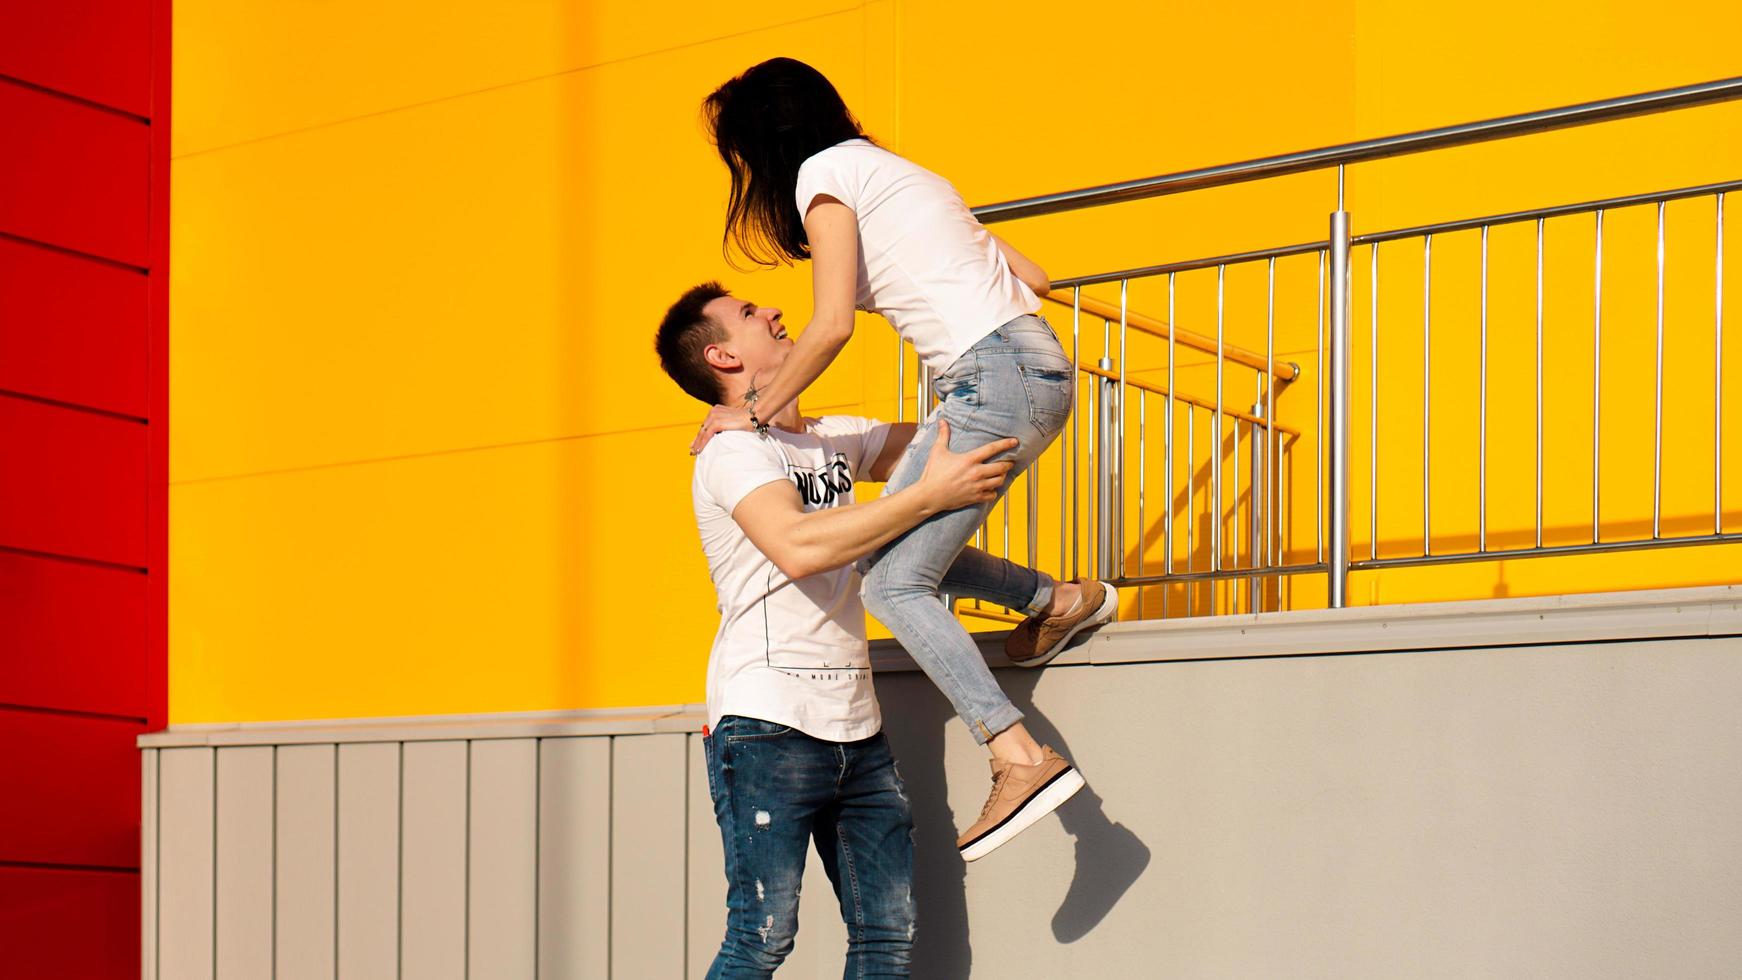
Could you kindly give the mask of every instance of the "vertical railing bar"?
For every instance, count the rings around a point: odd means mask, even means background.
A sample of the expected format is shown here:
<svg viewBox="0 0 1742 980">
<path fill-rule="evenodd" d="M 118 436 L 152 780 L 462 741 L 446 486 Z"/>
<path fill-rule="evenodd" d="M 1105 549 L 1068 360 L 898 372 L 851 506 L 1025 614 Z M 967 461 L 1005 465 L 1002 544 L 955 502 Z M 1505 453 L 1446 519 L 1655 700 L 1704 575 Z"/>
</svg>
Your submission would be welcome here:
<svg viewBox="0 0 1742 980">
<path fill-rule="evenodd" d="M 1237 569 L 1241 567 L 1241 536 L 1240 513 L 1241 482 L 1240 477 L 1240 440 L 1241 420 L 1237 415 L 1233 421 L 1232 446 L 1233 495 L 1232 542 L 1230 569 Z M 1232 611 L 1238 612 L 1239 599 L 1236 592 Z"/>
<path fill-rule="evenodd" d="M 1137 552 L 1138 574 L 1141 579 L 1145 574 L 1146 531 L 1145 512 L 1146 436 L 1146 393 L 1139 389 L 1139 417 L 1138 421 L 1139 435 L 1139 474 L 1137 500 L 1138 516 L 1138 533 Z M 1137 598 L 1137 618 L 1144 619 L 1143 589 L 1139 588 Z M 1122 347 L 1122 360 L 1124 352 Z"/>
<path fill-rule="evenodd" d="M 1330 366 L 1327 374 L 1331 400 L 1328 408 L 1331 443 L 1329 482 L 1330 509 L 1328 535 L 1330 542 L 1327 573 L 1327 595 L 1329 608 L 1342 608 L 1346 605 L 1350 554 L 1349 513 L 1349 414 L 1352 373 L 1350 367 L 1351 328 L 1350 216 L 1345 210 L 1331 214 L 1329 225 L 1330 269 L 1330 301 L 1329 320 Z"/>
<path fill-rule="evenodd" d="M 1592 456 L 1592 544 L 1601 542 L 1600 509 L 1601 467 L 1601 396 L 1603 268 L 1604 210 L 1599 208 L 1595 213 L 1593 348 L 1593 423 Z"/>
<path fill-rule="evenodd" d="M 1316 470 L 1315 487 L 1315 562 L 1325 561 L 1324 506 L 1324 471 L 1328 442 L 1325 437 L 1324 418 L 1326 389 L 1325 372 L 1325 277 L 1326 251 L 1318 252 L 1318 292 L 1317 301 L 1315 431 L 1316 450 L 1315 457 Z"/>
<path fill-rule="evenodd" d="M 1082 509 L 1079 476 L 1081 448 L 1081 440 L 1078 427 L 1079 407 L 1076 403 L 1075 389 L 1073 388 L 1072 435 L 1072 452 L 1070 469 L 1071 497 L 1069 510 L 1071 531 L 1070 538 L 1071 564 L 1071 575 L 1073 579 L 1080 576 L 1079 529 L 1079 513 Z M 1073 288 L 1072 364 L 1080 364 L 1081 299 L 1081 286 Z M 1073 369 L 1073 381 L 1080 381 L 1081 373 Z M 1061 566 L 1063 561 L 1061 549 Z"/>
<path fill-rule="evenodd" d="M 1256 574 L 1261 558 L 1261 548 L 1259 540 L 1259 528 L 1261 509 L 1261 486 L 1260 455 L 1262 451 L 1262 423 L 1248 422 L 1249 440 L 1248 463 L 1251 473 L 1248 495 L 1248 566 L 1256 573 L 1246 579 L 1248 595 L 1247 611 L 1251 613 L 1259 612 L 1256 600 L 1256 587 L 1260 577 Z M 1262 415 L 1263 408 L 1262 387 L 1263 379 L 1254 375 L 1254 400 L 1252 412 L 1256 417 Z M 1240 460 L 1236 455 L 1236 467 Z"/>
<path fill-rule="evenodd" d="M 1164 532 L 1166 551 L 1164 562 L 1164 573 L 1172 575 L 1174 568 L 1173 516 L 1174 466 L 1174 448 L 1170 439 L 1176 419 L 1175 408 L 1175 329 L 1174 325 L 1175 309 L 1175 278 L 1173 272 L 1167 276 L 1168 290 L 1167 384 L 1166 403 L 1166 424 L 1164 429 L 1166 504 L 1164 515 Z M 1164 602 L 1167 593 L 1164 589 Z"/>
<path fill-rule="evenodd" d="M 1128 356 L 1128 322 L 1127 308 L 1129 280 L 1121 279 L 1120 286 L 1119 377 L 1116 404 L 1117 421 L 1116 458 L 1119 465 L 1114 468 L 1116 512 L 1114 524 L 1115 532 L 1115 557 L 1117 574 L 1124 578 L 1126 569 L 1124 527 L 1125 507 L 1124 484 L 1126 453 L 1126 380 Z"/>
<path fill-rule="evenodd" d="M 1037 458 L 1029 468 L 1026 476 L 1027 498 L 1026 522 L 1027 538 L 1027 566 L 1032 569 L 1038 569 L 1039 507 L 1041 458 Z"/>
<path fill-rule="evenodd" d="M 1263 520 L 1264 518 L 1264 533 L 1263 564 L 1267 566 L 1273 564 L 1274 547 L 1271 532 L 1271 522 L 1275 501 L 1272 491 L 1269 460 L 1274 438 L 1274 379 L 1275 263 L 1273 256 L 1268 262 L 1267 279 L 1266 355 L 1263 383 L 1264 403 L 1266 407 L 1264 428 L 1265 480 Z"/>
<path fill-rule="evenodd" d="M 1662 396 L 1664 322 L 1665 260 L 1664 227 L 1665 201 L 1658 201 L 1656 212 L 1656 327 L 1654 373 L 1654 444 L 1652 537 L 1657 540 L 1661 536 Z"/>
<path fill-rule="evenodd" d="M 1487 519 L 1486 496 L 1487 451 L 1488 284 L 1489 226 L 1485 224 L 1480 229 L 1479 343 L 1479 381 L 1478 404 L 1479 427 L 1478 494 L 1478 552 L 1486 552 L 1486 533 Z"/>
<path fill-rule="evenodd" d="M 1544 472 L 1543 463 L 1544 425 L 1543 352 L 1544 296 L 1544 218 L 1538 218 L 1536 224 L 1536 270 L 1535 368 L 1535 547 L 1543 547 L 1543 527 Z"/>
<path fill-rule="evenodd" d="M 1188 431 L 1187 487 L 1188 491 L 1186 509 L 1188 547 L 1187 545 L 1186 570 L 1189 576 L 1195 569 L 1195 410 L 1193 404 L 1187 403 Z M 1195 616 L 1195 582 L 1188 580 L 1186 586 L 1188 617 Z"/>
<path fill-rule="evenodd" d="M 1422 458 L 1423 556 L 1431 555 L 1431 432 L 1430 418 L 1431 396 L 1431 246 L 1433 238 L 1431 233 L 1424 236 L 1423 269 L 1423 345 Z"/>
<path fill-rule="evenodd" d="M 897 336 L 895 346 L 897 357 L 897 396 L 896 403 L 898 423 L 905 421 L 905 364 L 906 360 L 904 342 Z"/>
<path fill-rule="evenodd" d="M 1221 442 L 1223 433 L 1224 365 L 1224 295 L 1225 265 L 1217 265 L 1215 412 L 1212 442 L 1212 491 L 1213 503 L 1212 543 L 1210 571 L 1221 570 L 1221 525 L 1222 521 Z"/>
<path fill-rule="evenodd" d="M 1095 378 L 1090 387 L 1090 429 L 1086 455 L 1086 469 L 1093 481 L 1087 507 L 1086 561 L 1095 576 L 1100 577 L 1100 555 L 1097 549 L 1100 542 L 1101 500 L 1099 471 L 1102 434 L 1101 418 L 1103 391 L 1101 380 L 1098 376 L 1090 376 Z"/>
<path fill-rule="evenodd" d="M 1121 448 L 1113 444 L 1117 423 L 1114 415 L 1118 393 L 1112 380 L 1102 378 L 1097 382 L 1096 445 L 1092 450 L 1098 453 L 1098 465 L 1090 469 L 1096 474 L 1095 531 L 1095 559 L 1096 577 L 1103 579 L 1116 577 L 1115 556 L 1118 527 L 1119 502 L 1115 494 L 1117 472 Z M 1097 364 L 1101 370 L 1110 374 L 1114 365 L 1112 361 L 1112 326 L 1109 318 L 1103 316 L 1103 333 L 1102 356 Z"/>
<path fill-rule="evenodd" d="M 1007 560 L 1011 557 L 1010 540 L 1010 510 L 1011 498 L 1007 491 L 1001 503 L 1003 532 L 1003 550 L 1000 556 Z"/>
<path fill-rule="evenodd" d="M 1724 192 L 1716 194 L 1716 261 L 1714 313 L 1715 317 L 1714 336 L 1715 343 L 1714 372 L 1715 397 L 1714 404 L 1715 483 L 1714 490 L 1714 534 L 1722 534 L 1724 526 L 1723 491 L 1723 300 L 1724 258 Z"/>
<path fill-rule="evenodd" d="M 1377 513 L 1378 509 L 1377 480 L 1379 345 L 1379 304 L 1379 286 L 1378 241 L 1370 245 L 1370 346 L 1369 461 L 1370 531 L 1369 558 L 1377 560 L 1378 555 Z"/>
</svg>

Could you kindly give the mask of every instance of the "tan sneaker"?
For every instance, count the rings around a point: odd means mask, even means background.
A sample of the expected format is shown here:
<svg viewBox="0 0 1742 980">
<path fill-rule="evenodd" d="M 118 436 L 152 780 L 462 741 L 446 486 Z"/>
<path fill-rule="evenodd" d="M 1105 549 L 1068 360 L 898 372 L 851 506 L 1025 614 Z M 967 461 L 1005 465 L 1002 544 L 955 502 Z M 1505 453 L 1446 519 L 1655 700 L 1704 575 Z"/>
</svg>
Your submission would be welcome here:
<svg viewBox="0 0 1742 980">
<path fill-rule="evenodd" d="M 965 862 L 977 860 L 1011 839 L 1065 802 L 1086 784 L 1079 772 L 1049 747 L 1042 747 L 1043 762 L 1032 766 L 991 760 L 993 788 L 978 820 L 958 838 L 958 848 Z"/>
<path fill-rule="evenodd" d="M 1118 591 L 1108 583 L 1080 578 L 1075 581 L 1084 589 L 1075 613 L 1054 617 L 1040 615 L 1030 616 L 1011 631 L 1006 640 L 1005 651 L 1007 659 L 1019 667 L 1038 667 L 1054 659 L 1080 631 L 1103 624 L 1111 619 L 1118 606 Z"/>
</svg>

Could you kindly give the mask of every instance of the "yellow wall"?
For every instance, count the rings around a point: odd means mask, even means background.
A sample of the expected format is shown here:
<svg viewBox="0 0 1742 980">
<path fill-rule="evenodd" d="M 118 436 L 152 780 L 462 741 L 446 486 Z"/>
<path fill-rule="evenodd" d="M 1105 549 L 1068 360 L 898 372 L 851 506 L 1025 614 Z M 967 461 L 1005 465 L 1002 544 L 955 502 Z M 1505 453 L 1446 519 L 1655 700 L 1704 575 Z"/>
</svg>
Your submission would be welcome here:
<svg viewBox="0 0 1742 980">
<path fill-rule="evenodd" d="M 977 203 L 1734 74 L 1739 8 L 1713 0 L 1654 9 L 1661 21 L 1701 27 L 1646 35 L 1634 4 L 1406 4 L 1086 5 L 778 2 L 751 7 L 552 1 L 243 5 L 187 0 L 177 5 L 173 168 L 171 719 L 174 723 L 666 704 L 698 700 L 715 615 L 689 513 L 687 441 L 700 411 L 660 374 L 650 349 L 652 323 L 680 289 L 710 276 L 806 321 L 808 268 L 742 275 L 724 265 L 718 244 L 725 175 L 697 126 L 698 100 L 728 75 L 775 53 L 801 57 L 825 71 L 880 140 L 944 174 Z M 1742 106 L 1353 169 L 1349 198 L 1358 231 L 1739 176 Z M 1008 226 L 1000 230 L 1062 275 L 1323 237 L 1333 184 L 1322 174 Z M 1681 552 L 1358 576 L 1357 602 L 1680 584 L 1731 578 L 1722 555 Z M 1672 395 L 1688 459 L 1707 460 L 1672 501 L 1674 514 L 1710 509 L 1710 369 L 1692 346 L 1710 338 L 1710 222 L 1696 235 L 1694 205 L 1676 243 L 1707 257 L 1677 274 Z M 1419 451 L 1419 292 L 1385 297 L 1387 323 L 1384 454 Z M 805 400 L 806 408 L 893 413 L 894 335 L 872 319 Z M 1588 316 L 1588 245 L 1550 264 L 1567 282 L 1550 334 L 1566 339 L 1565 398 L 1587 398 L 1588 350 L 1571 354 Z M 1466 531 L 1474 517 L 1454 488 L 1467 485 L 1472 418 L 1436 429 L 1436 525 Z M 1402 466 L 1381 485 L 1381 538 L 1404 549 L 1420 527 L 1419 475 Z M 1468 355 L 1468 290 L 1436 283 L 1436 359 Z M 1288 269 L 1279 351 L 1311 348 L 1311 269 Z M 1262 346 L 1262 288 L 1247 278 L 1230 296 L 1230 340 Z M 1605 513 L 1638 514 L 1638 467 L 1607 447 Z M 1529 288 L 1514 260 L 1493 288 L 1513 357 Z M 1619 375 L 1605 439 L 1637 439 L 1638 375 Z M 1609 322 L 1636 328 L 1606 359 L 1636 360 L 1641 292 L 1617 290 Z M 1586 484 L 1551 494 L 1551 526 L 1588 521 Z M 1180 322 L 1202 330 L 1211 296 L 1197 280 L 1182 289 Z M 1436 382 L 1435 417 L 1468 416 L 1469 393 Z M 1311 420 L 1310 376 L 1283 396 L 1284 421 Z M 1639 261 L 1637 218 L 1615 217 L 1615 254 Z M 1495 527 L 1531 520 L 1512 495 L 1489 505 Z M 1154 282 L 1133 288 L 1133 306 L 1159 314 L 1165 295 Z M 1511 431 L 1491 451 L 1513 463 L 1531 434 Z M 1468 269 L 1470 247 L 1448 240 L 1435 260 Z M 1207 369 L 1186 365 L 1181 385 L 1214 386 Z M 1301 581 L 1292 602 L 1322 602 L 1322 585 Z M 1365 495 L 1357 495 L 1357 554 L 1365 554 Z M 1400 252 L 1386 282 L 1420 274 Z M 1133 346 L 1133 370 L 1154 367 L 1155 350 Z M 1310 534 L 1308 486 L 1291 517 Z M 1358 426 L 1356 480 L 1364 487 L 1366 439 Z M 1356 324 L 1365 324 L 1365 280 L 1357 276 Z M 1570 448 L 1555 473 L 1589 465 Z"/>
</svg>

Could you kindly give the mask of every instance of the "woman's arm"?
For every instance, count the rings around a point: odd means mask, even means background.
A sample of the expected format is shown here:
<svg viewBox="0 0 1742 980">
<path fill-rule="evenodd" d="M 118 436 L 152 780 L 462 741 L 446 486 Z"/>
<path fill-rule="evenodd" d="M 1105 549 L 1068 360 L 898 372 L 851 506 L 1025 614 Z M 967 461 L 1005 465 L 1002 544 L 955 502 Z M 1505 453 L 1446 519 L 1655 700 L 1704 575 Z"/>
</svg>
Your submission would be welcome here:
<svg viewBox="0 0 1742 980">
<path fill-rule="evenodd" d="M 754 402 L 745 406 L 714 406 L 691 447 L 692 454 L 699 453 L 716 432 L 753 429 L 749 417 L 752 411 L 765 423 L 794 401 L 835 359 L 853 334 L 858 274 L 858 235 L 856 214 L 837 198 L 818 194 L 804 222 L 812 253 L 814 307 L 813 316 L 779 370 L 755 391 Z"/>
<path fill-rule="evenodd" d="M 1028 286 L 1037 296 L 1044 297 L 1051 289 L 1050 281 L 1044 269 L 994 233 L 993 238 L 1015 275 Z"/>
</svg>

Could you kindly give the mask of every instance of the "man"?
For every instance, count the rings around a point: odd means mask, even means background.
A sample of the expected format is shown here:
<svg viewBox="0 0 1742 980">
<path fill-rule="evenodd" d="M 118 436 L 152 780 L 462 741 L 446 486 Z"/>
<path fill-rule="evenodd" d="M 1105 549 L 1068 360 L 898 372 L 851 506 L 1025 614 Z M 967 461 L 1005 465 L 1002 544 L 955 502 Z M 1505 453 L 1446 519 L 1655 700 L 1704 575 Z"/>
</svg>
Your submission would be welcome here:
<svg viewBox="0 0 1742 980">
<path fill-rule="evenodd" d="M 813 837 L 849 927 L 848 974 L 907 976 L 913 932 L 911 812 L 882 730 L 866 644 L 856 562 L 933 514 L 996 498 L 1011 464 L 991 460 L 1018 443 L 1008 438 L 960 455 L 947 451 L 947 433 L 934 441 L 921 480 L 904 490 L 861 505 L 853 499 L 854 482 L 884 482 L 914 436 L 917 427 L 846 416 L 804 418 L 795 403 L 770 420 L 764 432 L 722 432 L 698 455 L 692 489 L 695 513 L 722 615 L 707 669 L 708 726 L 704 734 L 710 790 L 725 847 L 729 927 L 708 978 L 769 977 L 792 949 L 803 863 Z M 663 368 L 684 391 L 706 404 L 743 404 L 758 378 L 772 376 L 792 348 L 778 310 L 734 298 L 715 282 L 689 289 L 666 313 L 655 343 Z M 952 591 L 1026 609 L 1045 594 L 1040 616 L 1078 609 L 1081 590 L 968 548 L 944 585 Z"/>
</svg>

